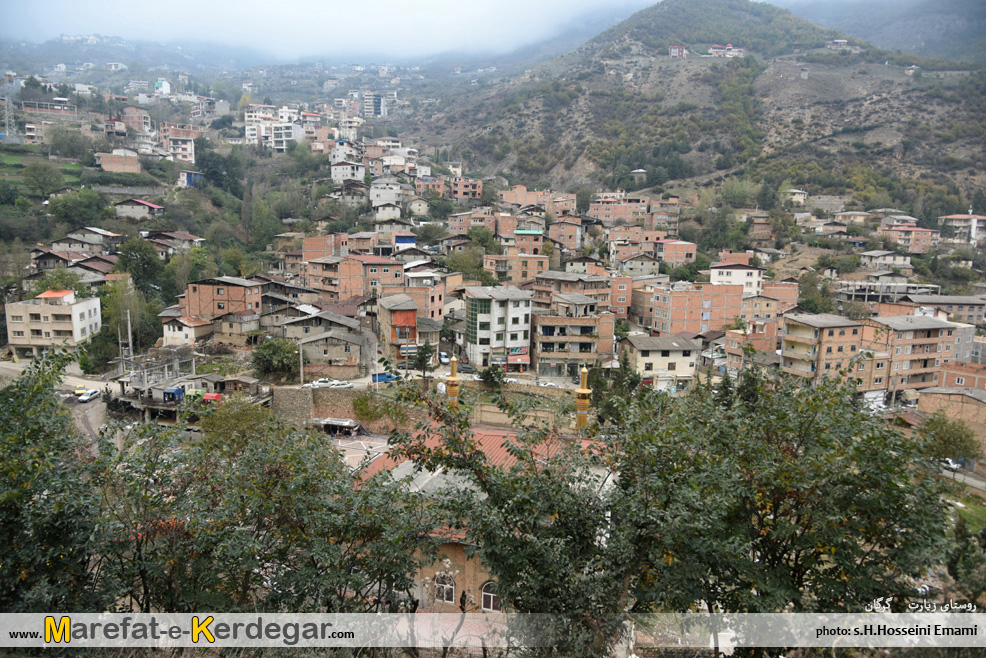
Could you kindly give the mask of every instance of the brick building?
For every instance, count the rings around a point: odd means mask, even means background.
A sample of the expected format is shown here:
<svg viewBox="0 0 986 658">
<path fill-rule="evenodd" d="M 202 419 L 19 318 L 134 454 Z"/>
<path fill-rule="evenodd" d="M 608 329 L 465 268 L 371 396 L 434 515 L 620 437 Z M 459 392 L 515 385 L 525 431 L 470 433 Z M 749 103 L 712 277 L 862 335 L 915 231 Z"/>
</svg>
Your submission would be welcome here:
<svg viewBox="0 0 986 658">
<path fill-rule="evenodd" d="M 633 290 L 629 318 L 633 322 L 657 335 L 672 336 L 682 332 L 699 333 L 711 330 L 720 330 L 742 314 L 743 285 L 714 285 L 710 283 L 696 283 L 678 282 L 673 284 L 647 284 Z"/>
<path fill-rule="evenodd" d="M 253 311 L 260 312 L 262 300 L 261 292 L 262 286 L 261 282 L 235 277 L 222 276 L 199 280 L 189 283 L 184 294 L 178 302 L 183 316 L 188 317 L 192 316 L 212 320 L 227 314 L 243 311 Z"/>
<path fill-rule="evenodd" d="M 539 377 L 561 377 L 572 378 L 577 376 L 582 365 L 606 362 L 613 358 L 615 317 L 606 307 L 598 308 L 594 299 L 579 293 L 554 293 L 549 309 L 535 309 L 532 316 L 532 364 Z"/>
</svg>

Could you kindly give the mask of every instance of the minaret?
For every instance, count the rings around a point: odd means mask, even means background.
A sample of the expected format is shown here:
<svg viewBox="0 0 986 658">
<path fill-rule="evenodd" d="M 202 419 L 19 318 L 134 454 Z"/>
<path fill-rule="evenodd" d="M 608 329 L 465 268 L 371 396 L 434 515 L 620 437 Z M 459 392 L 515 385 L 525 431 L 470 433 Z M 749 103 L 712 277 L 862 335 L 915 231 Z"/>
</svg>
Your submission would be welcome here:
<svg viewBox="0 0 986 658">
<path fill-rule="evenodd" d="M 450 362 L 451 366 L 451 375 L 445 380 L 446 384 L 446 389 L 450 405 L 453 409 L 457 409 L 457 403 L 460 390 L 461 378 L 457 376 L 457 358 L 453 355 Z"/>
<path fill-rule="evenodd" d="M 576 426 L 578 430 L 586 430 L 588 422 L 588 412 L 590 404 L 590 399 L 592 391 L 588 388 L 587 383 L 588 371 L 584 364 L 580 372 L 581 376 L 581 383 L 580 388 L 576 390 L 577 424 Z"/>
</svg>

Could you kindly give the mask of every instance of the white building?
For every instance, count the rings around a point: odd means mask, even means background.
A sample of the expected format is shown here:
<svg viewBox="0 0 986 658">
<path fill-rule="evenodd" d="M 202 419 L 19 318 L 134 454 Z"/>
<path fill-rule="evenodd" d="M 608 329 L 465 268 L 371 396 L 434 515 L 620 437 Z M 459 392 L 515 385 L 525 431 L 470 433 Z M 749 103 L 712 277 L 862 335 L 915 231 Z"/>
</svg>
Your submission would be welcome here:
<svg viewBox="0 0 986 658">
<path fill-rule="evenodd" d="M 466 287 L 463 296 L 466 307 L 466 329 L 464 337 L 464 348 L 469 362 L 478 368 L 498 364 L 505 366 L 513 362 L 521 363 L 523 358 L 529 358 L 531 315 L 533 292 L 509 286 L 492 287 Z"/>
<path fill-rule="evenodd" d="M 287 152 L 296 143 L 304 140 L 304 129 L 302 125 L 297 123 L 285 122 L 287 123 L 276 123 L 272 125 L 271 146 L 273 151 L 279 153 Z"/>
<path fill-rule="evenodd" d="M 19 356 L 34 356 L 49 348 L 65 346 L 72 349 L 89 341 L 101 328 L 101 312 L 99 297 L 77 299 L 73 290 L 49 290 L 31 300 L 9 303 L 5 308 L 9 348 Z"/>
<path fill-rule="evenodd" d="M 631 365 L 642 378 L 642 384 L 662 390 L 675 392 L 690 389 L 696 376 L 701 347 L 700 342 L 677 337 L 656 337 L 634 334 L 620 341 L 620 351 L 626 351 Z"/>
<path fill-rule="evenodd" d="M 763 269 L 753 266 L 730 262 L 723 262 L 710 265 L 710 282 L 715 285 L 744 285 L 743 296 L 760 296 L 763 292 Z"/>
<path fill-rule="evenodd" d="M 341 184 L 345 181 L 350 180 L 363 181 L 366 173 L 366 168 L 362 163 L 347 161 L 344 160 L 330 165 L 332 183 Z"/>
</svg>

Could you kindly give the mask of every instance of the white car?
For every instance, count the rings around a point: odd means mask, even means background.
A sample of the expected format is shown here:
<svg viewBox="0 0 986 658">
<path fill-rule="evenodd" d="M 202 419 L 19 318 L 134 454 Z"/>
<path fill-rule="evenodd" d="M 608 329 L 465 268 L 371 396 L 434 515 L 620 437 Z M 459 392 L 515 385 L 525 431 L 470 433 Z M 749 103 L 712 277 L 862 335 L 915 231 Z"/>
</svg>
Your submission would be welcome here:
<svg viewBox="0 0 986 658">
<path fill-rule="evenodd" d="M 90 389 L 78 397 L 78 402 L 85 403 L 97 398 L 102 394 L 98 389 Z"/>
<path fill-rule="evenodd" d="M 330 389 L 352 389 L 356 387 L 352 382 L 346 381 L 336 381 L 329 386 Z"/>
<path fill-rule="evenodd" d="M 511 384 L 517 384 L 521 383 L 517 379 L 513 378 L 506 378 L 505 380 L 504 378 L 504 383 Z"/>
<path fill-rule="evenodd" d="M 450 365 L 450 358 L 446 352 L 439 352 L 439 360 L 442 365 Z"/>
<path fill-rule="evenodd" d="M 310 388 L 328 388 L 332 387 L 336 384 L 340 383 L 339 381 L 334 379 L 328 378 L 321 378 L 303 386 Z"/>
<path fill-rule="evenodd" d="M 559 388 L 557 384 L 550 382 L 540 382 L 539 385 L 540 387 L 544 387 Z"/>
<path fill-rule="evenodd" d="M 960 465 L 954 461 L 950 458 L 944 458 L 941 463 L 941 468 L 949 470 L 954 472 L 960 469 Z"/>
</svg>

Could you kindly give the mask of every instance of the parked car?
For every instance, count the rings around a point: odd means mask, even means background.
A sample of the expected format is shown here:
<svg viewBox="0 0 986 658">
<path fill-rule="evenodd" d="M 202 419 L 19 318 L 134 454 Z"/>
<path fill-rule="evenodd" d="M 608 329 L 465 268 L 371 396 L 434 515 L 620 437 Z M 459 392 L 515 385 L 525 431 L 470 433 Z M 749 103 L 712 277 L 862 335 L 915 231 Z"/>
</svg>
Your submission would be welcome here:
<svg viewBox="0 0 986 658">
<path fill-rule="evenodd" d="M 352 389 L 356 387 L 352 382 L 346 381 L 336 381 L 328 387 L 331 389 Z"/>
<path fill-rule="evenodd" d="M 465 373 L 476 373 L 476 368 L 469 364 L 458 364 L 458 372 Z"/>
<path fill-rule="evenodd" d="M 339 383 L 339 380 L 328 378 L 321 378 L 312 382 L 312 387 L 315 388 L 331 387 L 335 384 Z"/>
<path fill-rule="evenodd" d="M 89 389 L 77 398 L 80 403 L 85 403 L 97 398 L 102 394 L 98 389 Z"/>
<path fill-rule="evenodd" d="M 557 384 L 550 382 L 540 382 L 539 385 L 541 387 L 546 387 L 559 388 Z"/>
<path fill-rule="evenodd" d="M 960 466 L 958 463 L 954 461 L 950 458 L 944 458 L 941 463 L 942 468 L 949 470 L 953 472 L 959 470 Z"/>
<path fill-rule="evenodd" d="M 74 395 L 76 396 L 80 396 L 87 392 L 87 387 L 83 385 L 76 385 L 74 389 Z"/>
<path fill-rule="evenodd" d="M 514 378 L 505 378 L 503 383 L 512 384 L 520 384 L 519 380 L 518 380 Z"/>
<path fill-rule="evenodd" d="M 450 365 L 450 358 L 446 352 L 439 352 L 439 360 L 442 365 Z"/>
</svg>

